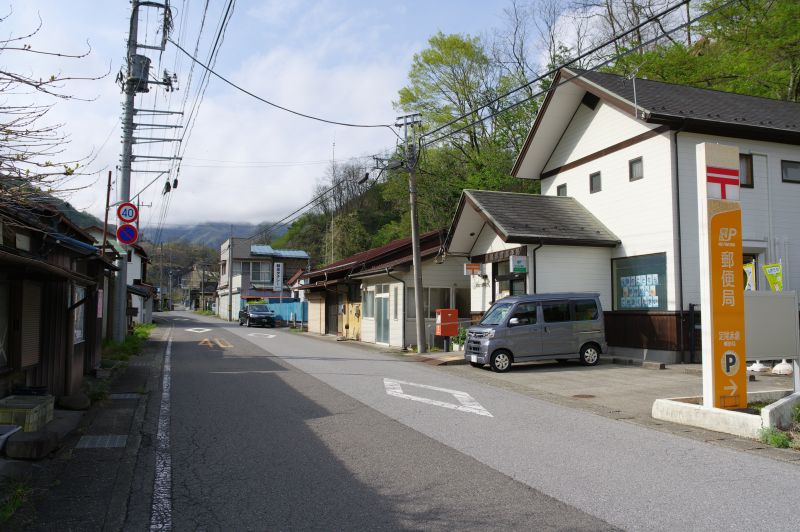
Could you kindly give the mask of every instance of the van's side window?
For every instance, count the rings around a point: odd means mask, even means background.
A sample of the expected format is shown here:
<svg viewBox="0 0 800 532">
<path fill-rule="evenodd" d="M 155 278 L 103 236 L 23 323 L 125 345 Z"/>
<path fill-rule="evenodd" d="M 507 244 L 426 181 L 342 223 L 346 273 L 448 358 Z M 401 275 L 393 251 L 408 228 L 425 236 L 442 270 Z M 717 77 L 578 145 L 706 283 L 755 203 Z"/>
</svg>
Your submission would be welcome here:
<svg viewBox="0 0 800 532">
<path fill-rule="evenodd" d="M 542 308 L 544 321 L 549 323 L 558 322 L 570 321 L 569 303 L 565 301 L 566 302 L 548 302 L 542 303 Z"/>
<path fill-rule="evenodd" d="M 520 325 L 526 325 L 535 324 L 537 320 L 537 303 L 520 303 L 516 308 L 512 317 L 518 318 Z"/>
<path fill-rule="evenodd" d="M 575 308 L 575 321 L 585 321 L 596 320 L 598 317 L 598 311 L 596 303 L 594 300 L 577 300 L 574 302 Z"/>
</svg>

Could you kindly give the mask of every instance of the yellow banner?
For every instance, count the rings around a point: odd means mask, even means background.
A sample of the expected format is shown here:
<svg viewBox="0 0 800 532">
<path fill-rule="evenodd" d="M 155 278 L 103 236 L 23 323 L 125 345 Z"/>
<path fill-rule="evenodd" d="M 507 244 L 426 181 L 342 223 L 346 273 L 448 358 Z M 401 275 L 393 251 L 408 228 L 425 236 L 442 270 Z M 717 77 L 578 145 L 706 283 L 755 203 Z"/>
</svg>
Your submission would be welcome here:
<svg viewBox="0 0 800 532">
<path fill-rule="evenodd" d="M 714 406 L 718 408 L 745 408 L 747 404 L 746 385 L 744 302 L 744 290 L 741 227 L 741 211 L 738 202 L 709 199 L 709 245 L 711 298 L 712 304 L 711 327 L 714 359 Z"/>
<path fill-rule="evenodd" d="M 783 292 L 782 263 L 775 263 L 762 266 L 763 271 L 772 291 L 775 292 Z"/>
</svg>

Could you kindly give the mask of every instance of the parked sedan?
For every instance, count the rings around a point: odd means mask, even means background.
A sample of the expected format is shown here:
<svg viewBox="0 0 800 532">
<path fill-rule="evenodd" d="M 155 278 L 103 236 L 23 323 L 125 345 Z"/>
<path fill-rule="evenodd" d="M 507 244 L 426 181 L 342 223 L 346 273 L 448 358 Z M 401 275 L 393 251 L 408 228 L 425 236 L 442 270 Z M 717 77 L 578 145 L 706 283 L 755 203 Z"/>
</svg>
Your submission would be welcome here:
<svg viewBox="0 0 800 532">
<path fill-rule="evenodd" d="M 275 327 L 275 313 L 269 309 L 267 305 L 263 304 L 250 304 L 245 306 L 245 308 L 240 311 L 238 321 L 239 326 L 244 325 L 248 327 L 253 326 L 265 326 Z"/>
</svg>

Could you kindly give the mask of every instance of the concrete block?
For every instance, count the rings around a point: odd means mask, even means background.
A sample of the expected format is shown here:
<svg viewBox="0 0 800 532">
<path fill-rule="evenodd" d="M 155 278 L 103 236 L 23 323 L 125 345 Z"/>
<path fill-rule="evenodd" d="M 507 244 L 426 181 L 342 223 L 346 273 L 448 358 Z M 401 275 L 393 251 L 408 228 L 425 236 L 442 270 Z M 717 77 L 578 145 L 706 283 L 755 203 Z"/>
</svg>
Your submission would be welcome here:
<svg viewBox="0 0 800 532">
<path fill-rule="evenodd" d="M 54 432 L 43 431 L 25 432 L 20 431 L 11 436 L 6 443 L 6 455 L 11 458 L 36 460 L 44 458 L 56 449 L 58 445 L 58 435 Z"/>
<path fill-rule="evenodd" d="M 48 432 L 52 432 L 56 434 L 59 441 L 63 441 L 71 433 L 76 430 L 83 417 L 83 412 L 77 411 L 56 410 L 54 413 L 54 419 L 46 425 L 42 430 Z"/>
<path fill-rule="evenodd" d="M 795 405 L 800 404 L 800 391 L 782 398 L 762 409 L 761 414 L 764 422 L 764 426 L 786 428 L 792 424 L 792 411 Z"/>
<path fill-rule="evenodd" d="M 67 410 L 87 410 L 91 405 L 91 401 L 87 395 L 82 393 L 79 393 L 67 396 L 60 396 L 57 401 L 57 407 Z"/>
<path fill-rule="evenodd" d="M 642 368 L 646 369 L 661 370 L 665 369 L 666 368 L 666 364 L 662 362 L 652 361 L 643 361 L 642 364 Z"/>
</svg>

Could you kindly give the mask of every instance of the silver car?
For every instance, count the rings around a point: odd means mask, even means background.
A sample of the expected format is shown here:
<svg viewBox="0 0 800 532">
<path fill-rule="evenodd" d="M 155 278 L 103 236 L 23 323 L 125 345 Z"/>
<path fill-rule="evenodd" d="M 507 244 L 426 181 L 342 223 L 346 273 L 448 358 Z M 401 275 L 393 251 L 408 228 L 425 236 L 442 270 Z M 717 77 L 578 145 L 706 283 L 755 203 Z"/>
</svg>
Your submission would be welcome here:
<svg viewBox="0 0 800 532">
<path fill-rule="evenodd" d="M 493 371 L 507 372 L 513 363 L 547 359 L 565 360 L 577 358 L 584 365 L 597 365 L 601 354 L 607 353 L 602 307 L 597 293 L 552 293 L 508 297 L 498 301 L 487 311 L 478 324 L 469 328 L 465 348 L 465 358 L 473 367 L 481 367 L 488 363 Z"/>
</svg>

